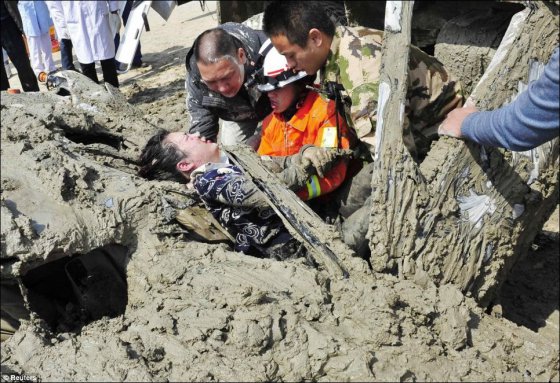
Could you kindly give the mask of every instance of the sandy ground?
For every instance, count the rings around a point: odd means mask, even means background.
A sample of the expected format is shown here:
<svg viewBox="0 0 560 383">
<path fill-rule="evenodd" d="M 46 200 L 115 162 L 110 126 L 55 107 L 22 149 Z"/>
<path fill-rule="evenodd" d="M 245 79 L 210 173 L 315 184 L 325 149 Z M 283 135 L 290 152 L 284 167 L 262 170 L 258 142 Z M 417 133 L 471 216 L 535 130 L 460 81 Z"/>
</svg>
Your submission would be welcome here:
<svg viewBox="0 0 560 383">
<path fill-rule="evenodd" d="M 224 251 L 221 246 L 204 247 L 191 241 L 176 249 L 165 242 L 147 250 L 147 261 L 141 256 L 129 265 L 129 308 L 125 317 L 90 324 L 80 336 L 59 334 L 51 338 L 28 324 L 22 334 L 8 344 L 8 358 L 2 357 L 2 364 L 53 380 L 161 380 L 165 377 L 174 380 L 387 380 L 558 380 L 558 356 L 551 358 L 557 364 L 530 368 L 531 360 L 523 360 L 524 348 L 546 343 L 558 346 L 559 294 L 559 212 L 557 208 L 537 238 L 528 256 L 517 264 L 503 287 L 499 302 L 484 314 L 450 288 L 417 291 L 413 284 L 384 277 L 374 283 L 366 277 L 347 285 L 337 282 L 317 290 L 320 276 L 313 271 L 291 265 L 259 261 Z M 119 76 L 121 93 L 154 124 L 173 130 L 185 129 L 187 125 L 184 84 L 185 73 L 184 58 L 194 38 L 203 30 L 217 25 L 215 2 L 207 2 L 204 11 L 196 1 L 177 8 L 167 23 L 153 11 L 149 15 L 151 30 L 141 37 L 143 58 L 151 67 L 133 70 Z M 454 346 L 460 325 L 448 327 L 445 323 L 460 321 L 468 310 L 470 318 L 469 349 Z M 145 302 L 140 295 L 151 293 L 154 302 Z M 461 302 L 456 312 L 446 306 L 452 302 Z M 114 361 L 97 355 L 109 352 L 115 355 Z M 19 87 L 16 75 L 9 78 L 13 88 Z M 76 353 L 68 355 L 67 347 L 76 347 Z M 39 344 L 49 352 L 33 350 Z M 193 254 L 192 259 L 184 260 L 184 253 Z M 161 258 L 162 248 L 169 252 Z"/>
</svg>

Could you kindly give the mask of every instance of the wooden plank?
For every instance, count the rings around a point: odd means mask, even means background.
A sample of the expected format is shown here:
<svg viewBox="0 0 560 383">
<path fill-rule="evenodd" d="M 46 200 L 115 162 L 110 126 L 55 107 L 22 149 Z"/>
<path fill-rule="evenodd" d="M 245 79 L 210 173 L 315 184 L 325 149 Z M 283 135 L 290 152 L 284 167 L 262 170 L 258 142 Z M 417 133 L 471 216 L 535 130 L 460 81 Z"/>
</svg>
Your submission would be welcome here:
<svg viewBox="0 0 560 383">
<path fill-rule="evenodd" d="M 413 2 L 388 1 L 386 5 L 385 18 L 385 27 L 379 88 L 378 111 L 378 118 L 376 130 L 376 146 L 374 158 L 375 162 L 372 180 L 372 204 L 369 228 L 367 235 L 370 241 L 371 256 L 370 262 L 374 270 L 380 272 L 401 272 L 403 256 L 413 250 L 416 234 L 418 205 L 422 199 L 418 196 L 424 185 L 416 164 L 405 146 L 403 138 L 403 127 L 408 70 L 408 62 L 411 33 L 411 25 Z"/>
<path fill-rule="evenodd" d="M 244 146 L 229 146 L 223 149 L 228 153 L 231 160 L 242 169 L 245 173 L 265 195 L 268 202 L 282 220 L 291 234 L 304 244 L 316 262 L 325 269 L 333 276 L 341 278 L 350 276 L 339 257 L 352 257 L 352 251 L 341 241 L 337 232 L 321 220 L 319 216 L 280 181 L 277 177 L 261 164 L 260 158 L 254 151 Z M 328 237 L 329 244 L 322 239 Z"/>
<path fill-rule="evenodd" d="M 398 272 L 399 276 L 424 283 L 429 279 L 437 285 L 452 283 L 477 300 L 481 306 L 489 306 L 515 261 L 522 256 L 548 216 L 556 206 L 559 192 L 558 175 L 558 140 L 553 141 L 537 149 L 538 157 L 515 154 L 502 149 L 485 148 L 471 142 L 444 137 L 433 143 L 429 153 L 419 166 L 411 159 L 402 140 L 400 104 L 402 99 L 396 96 L 404 82 L 395 80 L 404 72 L 395 73 L 397 66 L 405 62 L 390 49 L 404 49 L 407 39 L 394 40 L 394 28 L 387 28 L 384 50 L 381 82 L 385 84 L 379 96 L 381 121 L 378 125 L 378 141 L 375 167 L 372 178 L 372 205 L 368 236 L 370 240 L 371 264 L 376 272 Z M 514 17 L 491 63 L 470 97 L 482 111 L 496 109 L 510 99 L 519 81 L 527 82 L 528 63 L 534 58 L 545 63 L 558 42 L 554 11 L 545 3 L 533 2 L 534 9 L 522 12 Z"/>
<path fill-rule="evenodd" d="M 379 118 L 377 122 L 376 133 L 376 138 L 378 145 L 376 152 L 376 159 L 382 153 L 382 149 L 402 144 L 402 126 L 404 115 L 404 109 L 407 87 L 408 63 L 411 33 L 411 25 L 413 2 L 386 1 L 385 28 L 382 55 L 382 60 L 379 89 L 378 114 Z"/>
</svg>

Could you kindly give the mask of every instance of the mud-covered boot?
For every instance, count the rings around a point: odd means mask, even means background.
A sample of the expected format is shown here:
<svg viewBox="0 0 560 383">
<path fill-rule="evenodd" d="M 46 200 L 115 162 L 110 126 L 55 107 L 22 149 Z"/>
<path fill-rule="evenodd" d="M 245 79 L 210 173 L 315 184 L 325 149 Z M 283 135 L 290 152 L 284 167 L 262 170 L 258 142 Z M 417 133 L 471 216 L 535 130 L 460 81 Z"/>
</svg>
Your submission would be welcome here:
<svg viewBox="0 0 560 383">
<path fill-rule="evenodd" d="M 342 225 L 342 239 L 350 248 L 356 252 L 356 255 L 362 258 L 366 258 L 370 255 L 369 246 L 369 242 L 366 237 L 369 224 L 369 217 L 371 213 L 371 200 L 369 197 L 363 206 L 352 214 Z"/>
<path fill-rule="evenodd" d="M 365 201 L 371 194 L 371 186 L 374 162 L 372 162 L 364 166 L 358 173 L 358 174 L 351 179 L 345 182 L 337 193 L 337 195 L 340 201 L 339 214 L 346 218 L 350 216 L 364 205 Z"/>
</svg>

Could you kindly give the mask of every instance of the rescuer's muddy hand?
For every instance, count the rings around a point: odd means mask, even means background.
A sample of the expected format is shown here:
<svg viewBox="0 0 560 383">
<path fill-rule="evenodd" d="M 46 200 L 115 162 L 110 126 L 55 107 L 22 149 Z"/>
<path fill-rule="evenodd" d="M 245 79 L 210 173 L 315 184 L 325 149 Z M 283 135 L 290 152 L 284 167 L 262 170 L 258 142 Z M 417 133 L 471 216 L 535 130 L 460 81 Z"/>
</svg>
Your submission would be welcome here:
<svg viewBox="0 0 560 383">
<path fill-rule="evenodd" d="M 318 177 L 323 178 L 326 173 L 331 169 L 337 157 L 337 151 L 329 148 L 325 148 L 313 146 L 309 145 L 310 146 L 304 146 L 300 151 L 302 157 L 309 160 L 312 164 L 315 169 Z"/>
</svg>

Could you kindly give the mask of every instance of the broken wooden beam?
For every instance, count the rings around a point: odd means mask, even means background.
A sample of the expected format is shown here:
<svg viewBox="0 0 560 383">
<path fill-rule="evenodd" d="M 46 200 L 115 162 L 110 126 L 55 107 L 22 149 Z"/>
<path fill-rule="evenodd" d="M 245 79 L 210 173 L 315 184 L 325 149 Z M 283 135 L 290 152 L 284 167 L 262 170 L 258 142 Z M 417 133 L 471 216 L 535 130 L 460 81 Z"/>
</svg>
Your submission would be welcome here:
<svg viewBox="0 0 560 383">
<path fill-rule="evenodd" d="M 269 204 L 281 219 L 290 233 L 304 244 L 316 262 L 333 276 L 348 278 L 349 273 L 342 260 L 352 258 L 352 252 L 340 239 L 339 233 L 320 219 L 321 218 L 290 190 L 277 177 L 261 164 L 261 160 L 253 150 L 245 146 L 229 146 L 223 149 L 228 153 L 231 160 L 239 166 L 244 172 L 264 194 Z"/>
</svg>

